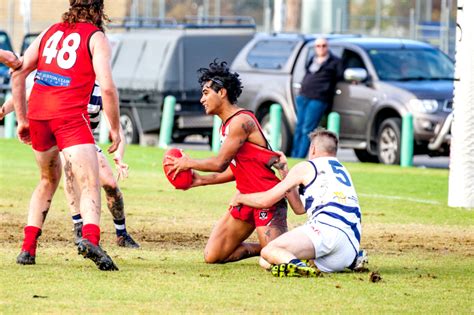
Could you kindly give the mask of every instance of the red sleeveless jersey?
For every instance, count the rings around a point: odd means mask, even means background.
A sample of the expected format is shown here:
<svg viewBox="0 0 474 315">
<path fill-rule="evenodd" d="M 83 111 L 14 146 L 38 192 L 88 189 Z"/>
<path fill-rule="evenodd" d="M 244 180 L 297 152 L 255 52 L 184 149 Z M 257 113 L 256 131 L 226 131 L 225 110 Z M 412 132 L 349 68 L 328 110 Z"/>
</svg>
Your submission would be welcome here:
<svg viewBox="0 0 474 315">
<path fill-rule="evenodd" d="M 91 35 L 100 30 L 91 23 L 75 23 L 77 24 L 59 23 L 52 25 L 42 38 L 38 53 L 37 71 L 33 88 L 28 103 L 28 119 L 47 120 L 77 114 L 87 114 L 87 106 L 94 86 L 95 74 L 92 63 L 92 57 L 89 47 Z"/>
<path fill-rule="evenodd" d="M 250 142 L 246 141 L 240 148 L 234 158 L 231 162 L 230 166 L 236 181 L 236 188 L 242 193 L 251 193 L 265 191 L 270 189 L 280 182 L 271 167 L 278 158 L 278 154 L 269 149 Z M 231 120 L 238 115 L 243 114 L 250 116 L 255 122 L 261 134 L 265 138 L 257 119 L 251 111 L 241 110 L 225 121 L 221 128 L 222 141 L 224 141 L 229 132 L 229 125 Z"/>
</svg>

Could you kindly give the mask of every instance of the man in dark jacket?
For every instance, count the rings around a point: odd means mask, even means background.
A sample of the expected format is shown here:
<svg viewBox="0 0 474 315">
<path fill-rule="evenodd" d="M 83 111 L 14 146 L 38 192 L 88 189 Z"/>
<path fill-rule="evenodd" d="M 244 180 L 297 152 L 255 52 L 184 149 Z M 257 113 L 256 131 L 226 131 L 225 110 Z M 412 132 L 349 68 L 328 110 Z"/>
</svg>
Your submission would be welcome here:
<svg viewBox="0 0 474 315">
<path fill-rule="evenodd" d="M 292 157 L 301 158 L 305 158 L 307 154 L 309 146 L 309 141 L 308 134 L 318 126 L 323 115 L 331 104 L 333 98 L 335 85 L 342 72 L 342 67 L 340 59 L 329 53 L 328 44 L 326 38 L 318 38 L 315 42 L 314 48 L 315 50 L 315 55 L 307 68 L 307 72 L 302 82 L 300 94 L 296 99 L 297 121 L 293 141 Z"/>
</svg>

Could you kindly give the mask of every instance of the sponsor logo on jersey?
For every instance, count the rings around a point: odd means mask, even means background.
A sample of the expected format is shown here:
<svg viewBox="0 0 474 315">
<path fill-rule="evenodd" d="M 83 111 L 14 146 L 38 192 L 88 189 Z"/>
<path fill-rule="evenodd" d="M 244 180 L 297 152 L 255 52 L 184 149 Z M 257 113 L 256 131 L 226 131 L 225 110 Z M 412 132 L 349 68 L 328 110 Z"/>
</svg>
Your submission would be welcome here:
<svg viewBox="0 0 474 315">
<path fill-rule="evenodd" d="M 66 87 L 70 85 L 71 81 L 71 78 L 63 76 L 50 72 L 42 71 L 38 71 L 36 74 L 36 80 L 35 82 L 41 85 L 48 86 L 62 87 Z"/>
</svg>

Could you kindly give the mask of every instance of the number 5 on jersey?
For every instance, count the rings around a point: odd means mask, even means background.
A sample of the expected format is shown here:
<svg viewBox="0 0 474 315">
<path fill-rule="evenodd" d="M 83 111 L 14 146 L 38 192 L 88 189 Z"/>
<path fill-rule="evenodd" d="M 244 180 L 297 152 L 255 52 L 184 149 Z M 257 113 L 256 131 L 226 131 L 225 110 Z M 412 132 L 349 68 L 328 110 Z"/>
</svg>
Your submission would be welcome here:
<svg viewBox="0 0 474 315">
<path fill-rule="evenodd" d="M 53 59 L 57 58 L 57 65 L 61 68 L 67 70 L 74 66 L 77 58 L 76 50 L 77 50 L 80 44 L 81 38 L 78 33 L 72 33 L 67 36 L 62 42 L 62 46 L 58 51 L 58 46 L 64 34 L 65 33 L 61 31 L 57 31 L 48 39 L 43 50 L 42 56 L 46 57 L 45 63 L 50 65 Z"/>
</svg>

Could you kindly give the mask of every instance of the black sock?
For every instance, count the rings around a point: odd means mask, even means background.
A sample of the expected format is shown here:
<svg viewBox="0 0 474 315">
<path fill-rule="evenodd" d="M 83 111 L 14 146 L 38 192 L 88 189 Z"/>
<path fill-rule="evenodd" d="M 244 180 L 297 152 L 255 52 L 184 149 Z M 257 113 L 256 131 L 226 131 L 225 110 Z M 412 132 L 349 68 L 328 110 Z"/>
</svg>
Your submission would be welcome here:
<svg viewBox="0 0 474 315">
<path fill-rule="evenodd" d="M 72 218 L 74 224 L 82 223 L 83 221 L 81 214 L 75 214 L 77 215 L 73 215 Z"/>
<path fill-rule="evenodd" d="M 123 219 L 117 220 L 113 219 L 116 231 L 116 235 L 119 236 L 123 236 L 127 234 L 127 232 L 125 222 L 125 218 Z"/>
</svg>

